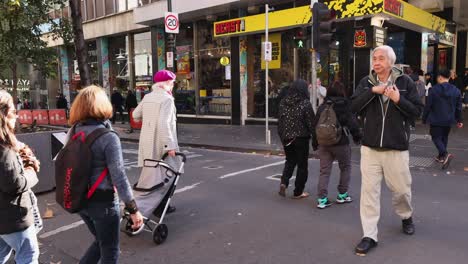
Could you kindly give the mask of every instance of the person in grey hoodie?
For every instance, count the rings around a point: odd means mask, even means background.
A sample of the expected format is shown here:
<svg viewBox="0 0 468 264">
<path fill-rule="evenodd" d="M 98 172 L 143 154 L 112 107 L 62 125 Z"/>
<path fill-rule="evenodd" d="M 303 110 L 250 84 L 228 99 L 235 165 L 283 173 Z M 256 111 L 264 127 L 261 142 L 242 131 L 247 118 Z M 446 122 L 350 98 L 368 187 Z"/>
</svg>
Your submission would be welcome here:
<svg viewBox="0 0 468 264">
<path fill-rule="evenodd" d="M 120 140 L 116 133 L 107 133 L 96 139 L 91 148 L 93 155 L 92 172 L 90 176 L 90 182 L 95 183 L 104 168 L 108 169 L 109 173 L 99 185 L 87 204 L 79 213 L 93 235 L 95 240 L 80 261 L 81 264 L 108 263 L 118 263 L 119 251 L 120 216 L 119 199 L 123 200 L 126 209 L 130 214 L 133 224 L 132 228 L 137 229 L 143 225 L 143 217 L 137 208 L 125 170 L 124 165 Z M 74 101 L 70 111 L 70 118 L 69 123 L 73 126 L 68 133 L 68 138 L 77 133 L 83 132 L 87 136 L 97 129 L 102 128 L 112 129 L 109 120 L 112 116 L 112 106 L 107 96 L 102 88 L 92 85 L 81 90 Z"/>
<path fill-rule="evenodd" d="M 309 97 L 308 86 L 306 81 L 300 79 L 293 82 L 290 87 L 286 96 L 280 103 L 278 119 L 278 130 L 279 136 L 283 145 L 286 156 L 286 161 L 281 180 L 279 195 L 284 197 L 295 167 L 297 166 L 297 171 L 295 183 L 295 188 L 293 198 L 298 199 L 306 197 L 310 195 L 304 191 L 308 176 L 308 166 L 309 144 L 313 128 L 312 121 L 315 117 Z"/>
<path fill-rule="evenodd" d="M 438 84 L 433 87 L 429 92 L 429 94 L 423 115 L 423 124 L 429 123 L 430 127 L 430 133 L 434 144 L 438 150 L 438 156 L 435 158 L 437 162 L 443 163 L 442 168 L 444 169 L 448 168 L 453 157 L 453 155 L 447 152 L 448 136 L 452 126 L 456 124 L 459 128 L 463 128 L 462 101 L 461 93 L 457 87 L 449 83 L 450 72 L 447 70 L 441 70 L 437 77 Z"/>
</svg>

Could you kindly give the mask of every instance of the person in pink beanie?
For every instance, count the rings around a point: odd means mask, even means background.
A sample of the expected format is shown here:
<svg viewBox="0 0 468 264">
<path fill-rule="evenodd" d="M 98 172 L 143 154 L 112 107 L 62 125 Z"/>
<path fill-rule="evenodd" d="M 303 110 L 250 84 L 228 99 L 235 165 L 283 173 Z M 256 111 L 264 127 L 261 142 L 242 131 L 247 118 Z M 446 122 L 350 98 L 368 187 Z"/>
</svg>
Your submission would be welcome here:
<svg viewBox="0 0 468 264">
<path fill-rule="evenodd" d="M 139 143 L 139 149 L 138 166 L 142 168 L 145 159 L 161 160 L 164 154 L 168 152 L 169 156 L 166 160 L 173 168 L 179 168 L 181 161 L 174 155 L 179 149 L 177 137 L 176 122 L 176 109 L 172 92 L 176 76 L 173 72 L 166 70 L 162 70 L 153 75 L 153 81 L 152 92 L 146 95 L 133 112 L 133 118 L 137 121 L 142 121 L 142 126 Z M 175 207 L 169 206 L 167 213 L 175 212 Z M 156 215 L 160 214 L 163 208 L 157 208 L 154 213 Z M 165 205 L 165 202 L 161 202 L 160 205 Z"/>
</svg>

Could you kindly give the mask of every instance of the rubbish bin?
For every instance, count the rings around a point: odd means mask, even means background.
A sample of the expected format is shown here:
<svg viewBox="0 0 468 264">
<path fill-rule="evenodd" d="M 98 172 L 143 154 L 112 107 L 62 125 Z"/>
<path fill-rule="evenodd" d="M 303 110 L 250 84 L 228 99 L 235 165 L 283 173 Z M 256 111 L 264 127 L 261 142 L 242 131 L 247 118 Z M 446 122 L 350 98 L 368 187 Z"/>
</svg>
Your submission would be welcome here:
<svg viewBox="0 0 468 264">
<path fill-rule="evenodd" d="M 53 190 L 55 186 L 55 168 L 53 159 L 56 154 L 61 147 L 54 134 L 62 134 L 66 132 L 66 129 L 55 129 L 49 128 L 45 131 L 36 132 L 28 133 L 20 133 L 16 135 L 18 140 L 30 146 L 33 151 L 41 163 L 40 171 L 38 174 L 39 182 L 33 189 L 34 193 L 39 193 Z"/>
</svg>

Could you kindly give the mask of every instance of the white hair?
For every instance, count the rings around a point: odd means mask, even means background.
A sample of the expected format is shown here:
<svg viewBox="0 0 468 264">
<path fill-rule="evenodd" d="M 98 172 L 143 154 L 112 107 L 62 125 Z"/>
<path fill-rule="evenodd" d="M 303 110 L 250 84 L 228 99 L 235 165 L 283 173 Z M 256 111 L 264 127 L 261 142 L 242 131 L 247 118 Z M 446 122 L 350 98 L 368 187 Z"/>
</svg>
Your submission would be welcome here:
<svg viewBox="0 0 468 264">
<path fill-rule="evenodd" d="M 396 61 L 396 55 L 392 47 L 391 47 L 387 45 L 383 45 L 374 49 L 372 53 L 372 57 L 377 51 L 382 51 L 386 53 L 388 59 L 389 59 L 391 66 L 395 66 L 394 65 Z"/>
<path fill-rule="evenodd" d="M 172 84 L 173 80 L 167 80 L 169 81 L 158 82 L 153 84 L 153 91 L 156 88 L 160 88 L 166 90 L 166 91 L 170 91 L 171 87 L 171 82 Z"/>
</svg>

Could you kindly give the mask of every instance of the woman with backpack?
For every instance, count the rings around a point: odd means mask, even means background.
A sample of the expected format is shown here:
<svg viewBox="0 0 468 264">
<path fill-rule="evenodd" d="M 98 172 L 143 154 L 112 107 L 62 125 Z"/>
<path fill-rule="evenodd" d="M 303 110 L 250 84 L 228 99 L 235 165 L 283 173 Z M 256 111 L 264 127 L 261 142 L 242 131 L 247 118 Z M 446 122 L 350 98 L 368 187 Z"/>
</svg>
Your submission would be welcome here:
<svg viewBox="0 0 468 264">
<path fill-rule="evenodd" d="M 309 145 L 311 135 L 313 130 L 312 121 L 314 118 L 314 114 L 310 100 L 307 82 L 301 79 L 293 82 L 288 90 L 286 97 L 281 100 L 279 109 L 278 122 L 278 130 L 279 136 L 283 145 L 286 157 L 286 161 L 281 180 L 279 195 L 284 197 L 294 170 L 297 165 L 297 171 L 295 183 L 295 188 L 293 196 L 294 199 L 301 199 L 309 196 L 308 192 L 304 192 L 305 185 L 308 177 L 308 167 Z"/>
<path fill-rule="evenodd" d="M 34 210 L 38 208 L 35 197 L 30 189 L 38 183 L 37 172 L 39 169 L 39 163 L 32 153 L 29 148 L 17 140 L 14 134 L 16 119 L 17 118 L 16 109 L 10 94 L 5 91 L 0 91 L 0 209 L 0 263 L 6 263 L 9 259 L 14 249 L 15 253 L 15 261 L 19 264 L 34 264 L 38 263 L 39 251 L 38 243 L 36 235 L 37 231 L 34 224 L 35 220 L 35 214 Z"/>
<path fill-rule="evenodd" d="M 107 169 L 108 173 L 104 178 L 79 214 L 95 238 L 85 254 L 80 260 L 81 264 L 102 263 L 118 263 L 119 249 L 120 216 L 119 199 L 123 200 L 126 210 L 130 213 L 133 224 L 132 228 L 139 229 L 143 223 L 143 218 L 137 207 L 133 197 L 132 190 L 125 172 L 120 139 L 116 133 L 108 132 L 97 138 L 91 146 L 93 157 L 91 173 L 89 180 L 91 184 L 95 183 L 99 177 Z M 83 133 L 88 136 L 94 131 L 101 128 L 112 130 L 109 120 L 112 116 L 113 108 L 104 90 L 98 86 L 92 85 L 81 90 L 71 106 L 69 123 L 72 127 L 67 135 L 68 139 Z"/>
<path fill-rule="evenodd" d="M 318 147 L 320 162 L 320 175 L 317 188 L 318 193 L 317 206 L 319 209 L 323 209 L 333 204 L 328 198 L 328 185 L 334 160 L 337 160 L 340 168 L 340 181 L 338 187 L 338 193 L 336 203 L 341 204 L 353 202 L 348 192 L 351 173 L 351 150 L 348 136 L 350 131 L 355 143 L 359 144 L 362 136 L 357 122 L 351 112 L 350 106 L 350 102 L 345 96 L 345 86 L 339 82 L 334 82 L 332 86 L 327 91 L 327 96 L 322 105 L 318 108 L 316 117 L 313 123 L 313 128 L 312 146 L 315 151 Z"/>
</svg>

